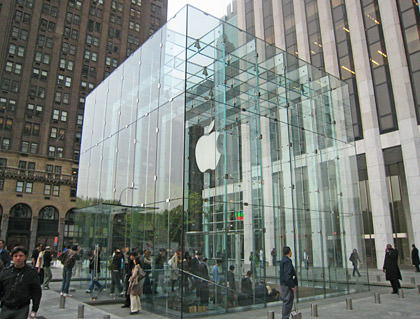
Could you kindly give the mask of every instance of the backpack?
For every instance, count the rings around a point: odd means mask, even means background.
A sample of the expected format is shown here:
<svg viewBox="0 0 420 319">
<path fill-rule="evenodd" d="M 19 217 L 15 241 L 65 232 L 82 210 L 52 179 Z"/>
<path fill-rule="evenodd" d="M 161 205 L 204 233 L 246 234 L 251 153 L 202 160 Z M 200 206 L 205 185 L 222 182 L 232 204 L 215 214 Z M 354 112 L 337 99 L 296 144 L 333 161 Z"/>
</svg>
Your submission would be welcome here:
<svg viewBox="0 0 420 319">
<path fill-rule="evenodd" d="M 64 255 L 66 256 L 63 259 L 62 264 L 66 267 L 72 269 L 74 267 L 76 259 L 76 255 L 71 253 L 67 253 L 67 251 Z"/>
</svg>

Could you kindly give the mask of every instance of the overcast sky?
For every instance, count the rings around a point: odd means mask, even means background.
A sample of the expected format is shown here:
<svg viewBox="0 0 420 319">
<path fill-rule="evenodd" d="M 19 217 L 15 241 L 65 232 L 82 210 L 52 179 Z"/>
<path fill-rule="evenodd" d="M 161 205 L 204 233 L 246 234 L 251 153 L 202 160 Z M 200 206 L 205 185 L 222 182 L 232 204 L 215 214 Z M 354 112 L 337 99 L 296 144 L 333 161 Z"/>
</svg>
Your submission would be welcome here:
<svg viewBox="0 0 420 319">
<path fill-rule="evenodd" d="M 227 5 L 232 1 L 230 0 L 168 0 L 168 20 L 181 9 L 187 3 L 192 5 L 196 7 L 217 17 L 221 17 L 226 14 L 226 9 Z"/>
</svg>

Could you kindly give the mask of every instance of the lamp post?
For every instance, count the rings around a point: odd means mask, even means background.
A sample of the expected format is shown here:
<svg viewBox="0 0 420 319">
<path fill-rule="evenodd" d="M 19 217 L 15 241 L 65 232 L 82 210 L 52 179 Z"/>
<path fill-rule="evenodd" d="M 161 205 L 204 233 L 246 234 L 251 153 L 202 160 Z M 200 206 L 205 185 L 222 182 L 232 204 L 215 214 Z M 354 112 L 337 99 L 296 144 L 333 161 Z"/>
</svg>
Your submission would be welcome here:
<svg viewBox="0 0 420 319">
<path fill-rule="evenodd" d="M 135 190 L 138 188 L 134 186 L 129 186 L 122 189 L 122 190 L 119 197 L 119 205 L 122 205 L 121 200 L 122 199 L 122 195 L 125 191 L 131 189 L 131 190 Z M 125 215 L 125 221 L 124 238 L 124 245 L 127 246 L 127 236 L 126 232 L 127 230 L 127 215 Z M 131 234 L 131 230 L 130 228 L 130 232 Z"/>
<path fill-rule="evenodd" d="M 125 187 L 120 193 L 119 199 L 119 203 L 121 206 L 121 201 L 123 193 L 125 193 L 123 192 L 129 189 L 134 190 L 135 190 L 138 188 L 134 186 L 127 186 L 129 187 Z"/>
</svg>

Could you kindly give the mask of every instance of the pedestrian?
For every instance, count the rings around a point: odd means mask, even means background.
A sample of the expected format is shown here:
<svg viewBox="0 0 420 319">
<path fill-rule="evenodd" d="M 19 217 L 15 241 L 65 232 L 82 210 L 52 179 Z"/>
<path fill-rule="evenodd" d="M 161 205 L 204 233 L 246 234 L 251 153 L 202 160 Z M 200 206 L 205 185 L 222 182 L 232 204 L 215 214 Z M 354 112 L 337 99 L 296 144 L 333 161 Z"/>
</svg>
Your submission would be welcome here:
<svg viewBox="0 0 420 319">
<path fill-rule="evenodd" d="M 63 280 L 60 294 L 66 297 L 71 297 L 73 296 L 69 294 L 70 283 L 72 275 L 73 268 L 76 262 L 77 256 L 78 247 L 76 245 L 69 249 L 68 249 L 62 254 L 61 259 L 64 267 L 63 268 Z"/>
<path fill-rule="evenodd" d="M 358 269 L 358 266 L 360 262 L 360 259 L 358 254 L 357 249 L 353 249 L 353 251 L 350 256 L 349 260 L 352 262 L 353 268 L 353 277 L 355 277 L 356 272 L 360 278 L 361 277 L 360 273 Z"/>
<path fill-rule="evenodd" d="M 52 260 L 51 247 L 49 246 L 48 245 L 45 249 L 43 256 L 43 261 L 44 279 L 43 288 L 46 290 L 50 289 L 49 288 L 49 284 L 52 278 L 51 265 Z"/>
<path fill-rule="evenodd" d="M 386 248 L 383 268 L 383 272 L 385 272 L 386 276 L 386 280 L 390 281 L 391 285 L 393 289 L 393 294 L 398 294 L 398 290 L 400 287 L 399 279 L 400 280 L 402 279 L 400 270 L 398 264 L 398 250 L 394 249 L 391 244 L 387 244 Z"/>
<path fill-rule="evenodd" d="M 12 254 L 13 266 L 3 270 L 0 274 L 0 292 L 2 308 L 1 313 L 1 319 L 24 319 L 28 318 L 30 301 L 32 300 L 32 307 L 30 315 L 30 318 L 36 318 L 36 314 L 39 308 L 42 292 L 37 271 L 26 264 L 27 255 L 27 251 L 23 246 L 18 246 L 13 249 Z"/>
<path fill-rule="evenodd" d="M 34 267 L 36 267 L 36 263 L 38 259 L 39 253 L 41 252 L 42 248 L 42 244 L 38 243 L 37 243 L 34 250 L 32 252 L 31 259 L 33 268 Z"/>
<path fill-rule="evenodd" d="M 209 274 L 208 270 L 207 261 L 208 260 L 205 256 L 200 262 L 197 269 L 198 271 L 198 276 L 202 279 L 197 282 L 198 288 L 197 286 L 198 295 L 200 302 L 201 306 L 208 306 L 209 294 L 209 289 L 208 285 L 209 281 Z"/>
<path fill-rule="evenodd" d="M 170 273 L 171 287 L 171 291 L 174 292 L 175 290 L 175 285 L 177 282 L 179 278 L 179 274 L 178 265 L 182 262 L 181 257 L 181 250 L 179 249 L 177 249 L 174 254 L 168 262 L 171 272 Z"/>
<path fill-rule="evenodd" d="M 228 295 L 229 296 L 228 301 L 231 307 L 232 305 L 232 308 L 235 304 L 236 292 L 236 286 L 234 270 L 235 269 L 234 265 L 230 265 L 229 270 L 227 275 Z"/>
<path fill-rule="evenodd" d="M 115 290 L 115 287 L 117 287 L 119 293 L 122 293 L 123 288 L 121 282 L 121 266 L 123 262 L 123 255 L 120 250 L 121 249 L 115 249 L 115 250 L 112 256 L 110 269 L 111 271 L 111 283 L 110 294 L 113 295 Z"/>
<path fill-rule="evenodd" d="M 276 248 L 273 248 L 271 251 L 272 263 L 274 267 L 276 265 L 276 261 L 277 255 Z"/>
<path fill-rule="evenodd" d="M 153 275 L 153 284 L 154 288 L 153 291 L 155 295 L 159 292 L 157 290 L 159 285 L 161 288 L 163 294 L 164 292 L 163 280 L 164 274 L 164 264 L 166 264 L 167 260 L 166 250 L 164 248 L 160 248 L 158 256 L 155 259 L 155 267 Z"/>
<path fill-rule="evenodd" d="M 295 294 L 298 283 L 296 272 L 291 260 L 292 252 L 289 246 L 284 246 L 283 249 L 283 257 L 280 263 L 280 284 L 281 292 L 283 300 L 282 315 L 282 319 L 289 319 L 290 313 L 291 313 Z"/>
<path fill-rule="evenodd" d="M 91 293 L 94 289 L 96 285 L 100 293 L 103 289 L 103 286 L 99 283 L 98 279 L 100 274 L 100 253 L 98 248 L 95 248 L 93 255 L 89 258 L 89 263 L 90 283 L 88 289 L 87 288 L 86 293 Z"/>
<path fill-rule="evenodd" d="M 125 301 L 121 308 L 126 308 L 130 307 L 130 295 L 128 291 L 129 283 L 129 278 L 131 277 L 134 266 L 135 266 L 134 261 L 137 256 L 137 255 L 134 251 L 130 253 L 129 252 L 129 256 L 127 264 L 125 266 L 125 284 L 127 288 L 126 291 L 125 297 Z"/>
<path fill-rule="evenodd" d="M 252 280 L 251 280 L 253 272 L 250 270 L 248 271 L 247 271 L 246 275 L 241 281 L 241 292 L 248 298 L 252 298 L 253 295 Z"/>
<path fill-rule="evenodd" d="M 10 264 L 10 262 L 11 260 L 9 251 L 6 249 L 5 245 L 5 241 L 1 239 L 0 240 L 0 259 L 4 266 L 5 267 L 7 268 Z"/>
<path fill-rule="evenodd" d="M 146 275 L 143 282 L 143 293 L 147 295 L 153 294 L 152 293 L 152 285 L 151 281 L 150 276 L 152 269 L 152 261 L 151 252 L 147 247 L 144 251 L 144 253 L 140 258 L 140 265 L 141 267 L 144 271 Z"/>
<path fill-rule="evenodd" d="M 139 256 L 133 260 L 135 265 L 133 269 L 132 274 L 129 279 L 129 283 L 128 290 L 130 297 L 130 315 L 138 314 L 141 309 L 140 296 L 142 293 L 142 280 L 146 275 L 146 274 L 140 265 L 141 263 Z"/>
<path fill-rule="evenodd" d="M 418 272 L 420 271 L 419 267 L 420 261 L 419 256 L 419 252 L 415 245 L 416 244 L 412 244 L 412 249 L 411 253 L 412 263 L 415 268 L 415 271 Z"/>
<path fill-rule="evenodd" d="M 219 287 L 221 279 L 219 268 L 222 264 L 222 260 L 218 259 L 212 269 L 212 276 L 214 283 L 215 281 L 214 290 L 214 296 L 213 301 L 215 304 L 219 302 L 219 296 L 220 292 L 221 292 Z"/>
<path fill-rule="evenodd" d="M 44 271 L 43 267 L 44 261 L 44 248 L 43 250 L 41 246 L 41 251 L 39 252 L 35 265 L 35 269 L 37 270 L 39 277 L 41 286 L 43 284 L 44 280 Z"/>
</svg>

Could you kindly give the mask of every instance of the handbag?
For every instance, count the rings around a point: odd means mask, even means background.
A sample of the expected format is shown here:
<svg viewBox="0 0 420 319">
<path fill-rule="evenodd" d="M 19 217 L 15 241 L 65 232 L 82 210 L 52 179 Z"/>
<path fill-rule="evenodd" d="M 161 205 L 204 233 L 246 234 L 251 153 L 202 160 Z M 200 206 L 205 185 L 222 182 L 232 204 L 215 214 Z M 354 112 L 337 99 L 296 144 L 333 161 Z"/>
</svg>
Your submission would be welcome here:
<svg viewBox="0 0 420 319">
<path fill-rule="evenodd" d="M 299 311 L 298 311 L 296 303 L 294 301 L 294 311 L 291 312 L 291 318 L 294 319 L 302 319 L 302 313 Z"/>
</svg>

